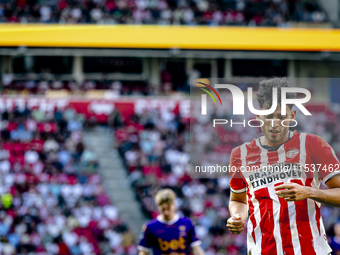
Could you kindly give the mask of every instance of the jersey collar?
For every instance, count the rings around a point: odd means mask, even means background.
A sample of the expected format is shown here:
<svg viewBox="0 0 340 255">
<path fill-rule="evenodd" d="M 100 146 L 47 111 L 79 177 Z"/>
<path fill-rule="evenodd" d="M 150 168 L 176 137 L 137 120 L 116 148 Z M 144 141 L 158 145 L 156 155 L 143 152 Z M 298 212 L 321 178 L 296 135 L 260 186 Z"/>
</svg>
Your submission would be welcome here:
<svg viewBox="0 0 340 255">
<path fill-rule="evenodd" d="M 281 146 L 287 142 L 293 137 L 295 133 L 290 130 L 289 131 L 289 135 L 288 140 L 281 144 L 275 147 L 268 147 L 271 148 L 273 148 L 272 152 L 273 151 L 274 151 L 278 150 Z M 268 150 L 269 149 L 266 147 L 264 147 L 261 142 L 261 139 L 259 139 L 263 136 L 265 135 L 263 135 L 261 136 L 256 139 L 255 140 L 257 145 L 262 149 Z"/>
<path fill-rule="evenodd" d="M 175 223 L 179 220 L 179 216 L 180 215 L 176 214 L 173 220 L 169 221 L 164 220 L 161 216 L 162 215 L 158 215 L 157 218 L 157 220 L 162 223 L 169 225 L 171 225 Z"/>
</svg>

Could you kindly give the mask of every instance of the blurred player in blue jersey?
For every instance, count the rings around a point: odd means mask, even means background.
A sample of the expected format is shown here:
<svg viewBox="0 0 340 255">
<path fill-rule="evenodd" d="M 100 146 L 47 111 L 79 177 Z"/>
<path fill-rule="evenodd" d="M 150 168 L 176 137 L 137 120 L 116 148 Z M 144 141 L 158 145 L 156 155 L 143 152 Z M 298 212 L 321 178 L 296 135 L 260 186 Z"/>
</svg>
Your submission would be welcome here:
<svg viewBox="0 0 340 255">
<path fill-rule="evenodd" d="M 152 247 L 154 255 L 163 255 L 167 254 L 172 255 L 187 255 L 191 254 L 198 255 L 204 255 L 204 252 L 200 246 L 201 242 L 196 236 L 194 227 L 190 219 L 183 217 L 182 219 L 175 211 L 174 201 L 176 197 L 175 193 L 170 189 L 165 189 L 158 192 L 155 197 L 155 201 L 161 214 L 155 219 L 150 221 L 143 225 L 140 242 L 138 247 L 139 251 L 139 255 L 147 255 L 150 249 Z"/>
</svg>

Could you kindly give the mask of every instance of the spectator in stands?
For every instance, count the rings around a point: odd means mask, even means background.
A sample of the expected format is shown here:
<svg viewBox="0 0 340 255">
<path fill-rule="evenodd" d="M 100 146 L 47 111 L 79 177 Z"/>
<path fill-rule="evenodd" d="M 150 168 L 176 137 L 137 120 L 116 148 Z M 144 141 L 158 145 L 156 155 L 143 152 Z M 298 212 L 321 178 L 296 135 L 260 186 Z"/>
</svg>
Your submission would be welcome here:
<svg viewBox="0 0 340 255">
<path fill-rule="evenodd" d="M 13 74 L 9 73 L 10 72 L 6 72 L 2 74 L 2 85 L 6 87 L 10 85 L 12 83 L 13 79 Z M 1 11 L 0 13 L 0 18 L 1 16 Z"/>
<path fill-rule="evenodd" d="M 24 125 L 22 124 L 20 125 L 19 125 L 17 129 L 13 129 L 10 133 L 10 136 L 12 140 L 18 140 L 24 142 L 32 140 L 33 136 L 32 132 L 30 132 L 26 130 Z"/>
<path fill-rule="evenodd" d="M 69 151 L 67 150 L 65 145 L 63 145 L 62 148 L 63 149 L 58 152 L 58 155 L 59 161 L 62 165 L 66 166 L 65 165 L 69 163 L 71 159 L 71 155 Z"/>
<path fill-rule="evenodd" d="M 34 147 L 32 148 L 27 151 L 26 151 L 24 156 L 25 162 L 30 163 L 28 164 L 33 164 L 37 163 L 39 159 L 39 155 L 36 151 Z"/>
<path fill-rule="evenodd" d="M 0 154 L 0 172 L 4 173 L 5 174 L 9 173 L 11 166 L 11 165 L 8 159 L 8 155 L 3 155 L 3 156 L 2 158 Z"/>
<path fill-rule="evenodd" d="M 2 119 L 7 119 L 9 125 L 2 127 L 12 135 L 6 137 L 2 136 L 0 143 L 0 194 L 1 198 L 0 209 L 0 254 L 26 254 L 30 253 L 39 254 L 101 254 L 101 246 L 109 253 L 117 253 L 126 247 L 126 242 L 122 242 L 124 236 L 129 233 L 127 229 L 120 232 L 114 232 L 117 237 L 114 246 L 106 245 L 104 233 L 114 228 L 120 220 L 117 208 L 111 205 L 110 201 L 103 188 L 100 177 L 97 173 L 98 165 L 96 155 L 91 151 L 84 148 L 81 131 L 68 132 L 65 128 L 63 133 L 57 133 L 63 129 L 40 127 L 46 125 L 50 125 L 46 120 L 53 122 L 55 113 L 35 111 L 41 115 L 37 118 L 32 118 L 28 111 L 15 111 L 14 113 L 2 113 Z M 22 135 L 22 132 L 32 132 L 30 139 Z M 66 146 L 66 141 L 73 142 L 72 146 Z M 76 159 L 82 156 L 82 164 Z M 126 249 L 133 249 L 133 243 Z M 72 118 L 78 116 L 70 114 Z M 74 148 L 68 152 L 69 147 Z"/>
<path fill-rule="evenodd" d="M 0 5 L 0 20 L 8 22 L 20 22 L 24 23 L 28 22 L 59 23 L 95 23 L 99 24 L 106 23 L 115 24 L 119 23 L 152 24 L 182 24 L 191 25 L 195 24 L 204 25 L 226 25 L 230 24 L 237 25 L 280 26 L 286 26 L 291 22 L 303 22 L 318 23 L 326 21 L 326 16 L 316 1 L 312 0 L 298 1 L 252 1 L 248 0 L 226 1 L 215 1 L 207 0 L 193 1 L 183 0 L 179 1 L 161 0 L 150 1 L 138 0 L 132 2 L 128 4 L 123 0 L 115 1 L 111 0 L 107 0 L 103 2 L 90 1 L 82 4 L 71 4 L 63 0 L 43 3 L 41 6 L 33 1 L 20 1 L 20 4 L 15 4 L 7 3 L 4 5 Z M 3 77 L 3 82 L 5 86 L 9 84 L 12 79 Z"/>
<path fill-rule="evenodd" d="M 172 79 L 171 75 L 167 70 L 163 70 L 161 73 L 161 86 L 162 92 L 165 92 L 163 93 L 168 94 L 172 89 Z"/>
<path fill-rule="evenodd" d="M 32 112 L 32 117 L 38 122 L 43 122 L 44 118 L 45 120 L 45 115 L 43 111 L 39 109 L 34 109 Z"/>
<path fill-rule="evenodd" d="M 69 120 L 67 126 L 67 130 L 70 132 L 82 130 L 82 123 L 76 118 L 79 116 L 75 115 L 74 115 L 72 119 Z"/>
<path fill-rule="evenodd" d="M 111 128 L 116 129 L 122 126 L 123 124 L 123 118 L 120 112 L 116 109 L 114 109 L 110 114 L 108 117 L 108 126 L 113 127 Z"/>
<path fill-rule="evenodd" d="M 52 135 L 50 135 L 48 139 L 45 142 L 43 148 L 44 152 L 47 153 L 51 151 L 57 151 L 59 149 L 59 145 L 56 141 Z"/>
</svg>

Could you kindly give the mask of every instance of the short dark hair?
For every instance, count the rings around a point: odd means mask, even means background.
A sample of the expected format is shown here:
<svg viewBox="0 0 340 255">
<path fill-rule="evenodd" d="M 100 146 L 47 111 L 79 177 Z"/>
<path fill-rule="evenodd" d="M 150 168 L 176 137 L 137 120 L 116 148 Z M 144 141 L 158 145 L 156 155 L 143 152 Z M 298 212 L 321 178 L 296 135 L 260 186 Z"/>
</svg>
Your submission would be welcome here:
<svg viewBox="0 0 340 255">
<path fill-rule="evenodd" d="M 284 87 L 291 87 L 291 84 L 286 77 L 277 77 L 270 79 L 264 80 L 259 83 L 259 88 L 256 94 L 256 99 L 257 99 L 259 103 L 260 109 L 269 109 L 272 105 L 272 91 L 275 86 L 277 88 L 278 98 L 278 105 L 281 105 L 281 88 Z M 295 98 L 297 94 L 293 93 L 287 93 L 285 98 L 291 99 Z M 292 109 L 293 105 L 293 104 L 286 105 Z"/>
</svg>

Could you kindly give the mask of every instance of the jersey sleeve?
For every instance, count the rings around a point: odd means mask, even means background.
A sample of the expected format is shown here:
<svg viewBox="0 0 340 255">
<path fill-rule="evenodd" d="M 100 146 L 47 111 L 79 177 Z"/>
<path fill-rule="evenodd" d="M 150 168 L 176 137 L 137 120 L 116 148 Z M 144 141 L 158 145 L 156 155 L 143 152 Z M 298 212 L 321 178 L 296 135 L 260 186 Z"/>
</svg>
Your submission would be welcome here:
<svg viewBox="0 0 340 255">
<path fill-rule="evenodd" d="M 307 137 L 307 142 L 311 142 L 313 154 L 314 164 L 321 164 L 321 165 L 318 172 L 321 179 L 325 182 L 326 182 L 333 177 L 339 174 L 340 174 L 340 164 L 338 159 L 332 147 L 322 138 L 318 136 L 314 135 L 309 135 L 309 140 Z"/>
<path fill-rule="evenodd" d="M 229 185 L 230 183 L 230 188 L 232 192 L 237 193 L 242 193 L 246 191 L 246 185 L 243 174 L 242 173 L 240 169 L 242 165 L 242 162 L 240 156 L 240 149 L 239 147 L 234 149 L 231 153 L 230 160 L 230 173 L 231 179 Z"/>
<path fill-rule="evenodd" d="M 191 221 L 190 221 L 188 233 L 188 242 L 192 248 L 193 247 L 196 246 L 201 245 L 201 241 L 197 238 L 195 228 Z"/>
<path fill-rule="evenodd" d="M 144 224 L 141 231 L 140 237 L 140 241 L 138 247 L 139 250 L 147 251 L 147 253 L 152 245 L 151 241 L 152 239 L 152 235 L 146 224 Z"/>
</svg>

